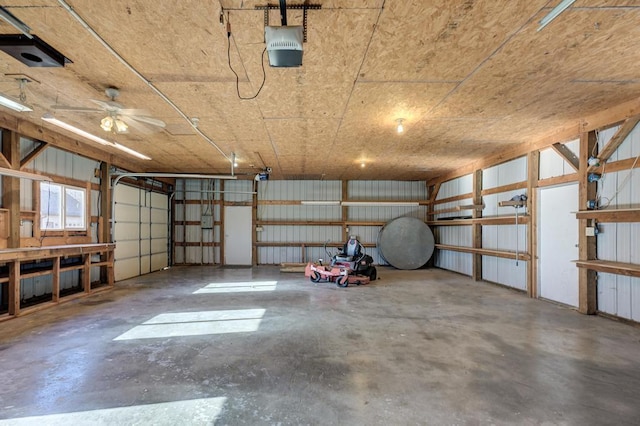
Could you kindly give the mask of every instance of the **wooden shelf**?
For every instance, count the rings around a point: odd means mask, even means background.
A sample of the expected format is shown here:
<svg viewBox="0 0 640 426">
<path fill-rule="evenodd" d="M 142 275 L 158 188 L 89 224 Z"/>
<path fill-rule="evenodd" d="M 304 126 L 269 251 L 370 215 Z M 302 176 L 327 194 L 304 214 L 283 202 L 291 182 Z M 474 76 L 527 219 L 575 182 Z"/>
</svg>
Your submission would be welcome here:
<svg viewBox="0 0 640 426">
<path fill-rule="evenodd" d="M 2 317 L 1 320 L 12 318 L 25 313 L 34 312 L 49 306 L 53 306 L 70 297 L 63 295 L 60 289 L 60 276 L 61 272 L 77 270 L 81 271 L 79 284 L 83 290 L 77 297 L 90 294 L 98 290 L 91 287 L 91 267 L 105 268 L 100 271 L 104 285 L 98 288 L 102 290 L 113 287 L 114 281 L 113 265 L 115 244 L 78 244 L 72 245 L 41 247 L 31 247 L 0 249 L 0 263 L 7 266 L 8 274 L 0 278 L 0 283 L 7 283 L 8 303 L 8 315 Z M 21 305 L 21 279 L 48 275 L 52 276 L 51 302 L 43 303 L 23 309 Z M 22 271 L 21 264 L 26 263 L 32 264 L 41 260 L 47 260 L 47 263 L 36 264 L 38 267 Z M 92 261 L 93 255 L 101 255 L 101 260 Z M 74 259 L 64 261 L 69 258 Z"/>
<path fill-rule="evenodd" d="M 490 256 L 495 257 L 526 261 L 530 260 L 530 254 L 522 252 L 517 253 L 509 251 L 487 249 L 458 246 L 447 245 L 443 244 L 435 244 L 435 248 L 441 250 L 453 251 L 460 252 Z"/>
<path fill-rule="evenodd" d="M 607 273 L 636 277 L 640 277 L 640 264 L 635 264 L 618 262 L 599 260 L 575 260 L 577 267 Z"/>
<path fill-rule="evenodd" d="M 576 212 L 576 219 L 594 219 L 600 222 L 606 223 L 607 222 L 611 223 L 616 222 L 640 222 L 640 209 L 605 209 L 601 210 L 589 210 Z"/>
<path fill-rule="evenodd" d="M 449 220 L 445 219 L 428 221 L 426 223 L 431 226 L 468 226 L 477 224 L 482 225 L 512 225 L 516 224 L 516 216 L 495 216 L 493 217 L 472 218 L 466 219 L 453 219 Z M 518 215 L 518 224 L 524 224 L 529 223 L 529 215 Z"/>
</svg>

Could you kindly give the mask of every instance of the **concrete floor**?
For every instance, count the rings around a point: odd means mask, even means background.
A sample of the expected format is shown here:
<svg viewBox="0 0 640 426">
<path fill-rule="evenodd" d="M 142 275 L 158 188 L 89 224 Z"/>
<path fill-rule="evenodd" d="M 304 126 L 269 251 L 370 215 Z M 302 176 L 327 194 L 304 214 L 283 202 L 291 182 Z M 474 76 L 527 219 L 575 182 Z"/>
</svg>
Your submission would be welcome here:
<svg viewBox="0 0 640 426">
<path fill-rule="evenodd" d="M 527 298 L 522 294 L 441 270 L 402 271 L 380 268 L 380 279 L 371 285 L 342 289 L 328 283 L 312 284 L 300 274 L 282 274 L 274 267 L 237 269 L 183 266 L 118 283 L 114 290 L 0 324 L 0 415 L 0 424 L 134 424 L 365 425 L 558 424 L 605 425 L 640 424 L 640 328 L 597 317 L 585 317 L 563 307 Z M 235 290 L 262 290 L 192 294 L 210 283 L 251 281 L 254 288 L 231 287 Z M 170 333 L 173 337 L 140 338 L 149 331 Z M 274 290 L 262 281 L 278 280 Z M 195 318 L 184 317 L 191 312 L 202 312 Z M 166 313 L 183 313 L 176 318 L 167 317 Z M 232 332 L 237 325 L 244 331 Z"/>
</svg>

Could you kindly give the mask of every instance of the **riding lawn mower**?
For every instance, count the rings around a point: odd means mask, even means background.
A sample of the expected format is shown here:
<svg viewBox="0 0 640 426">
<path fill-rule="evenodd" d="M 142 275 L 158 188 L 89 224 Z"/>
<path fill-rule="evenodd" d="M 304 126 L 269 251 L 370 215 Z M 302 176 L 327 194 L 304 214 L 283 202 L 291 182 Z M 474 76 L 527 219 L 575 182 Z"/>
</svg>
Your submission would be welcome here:
<svg viewBox="0 0 640 426">
<path fill-rule="evenodd" d="M 377 269 L 372 265 L 373 259 L 371 256 L 364 253 L 364 248 L 355 236 L 350 236 L 349 240 L 343 245 L 342 251 L 337 254 L 332 256 L 327 250 L 325 242 L 325 251 L 331 260 L 329 265 L 324 265 L 322 258 L 317 262 L 309 262 L 305 269 L 305 276 L 308 276 L 312 282 L 335 282 L 340 287 L 346 287 L 350 284 L 368 284 L 369 282 L 377 279 Z"/>
</svg>

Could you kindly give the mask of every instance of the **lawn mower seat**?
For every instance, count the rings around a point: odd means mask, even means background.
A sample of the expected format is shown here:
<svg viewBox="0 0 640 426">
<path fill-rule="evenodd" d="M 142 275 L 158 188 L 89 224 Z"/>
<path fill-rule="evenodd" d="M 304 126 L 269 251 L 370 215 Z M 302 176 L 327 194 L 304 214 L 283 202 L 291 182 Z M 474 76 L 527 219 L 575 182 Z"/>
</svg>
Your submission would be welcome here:
<svg viewBox="0 0 640 426">
<path fill-rule="evenodd" d="M 335 261 L 346 262 L 352 262 L 358 259 L 362 255 L 361 250 L 361 245 L 355 236 L 350 236 L 349 240 L 344 244 L 342 253 L 337 254 L 335 257 Z"/>
</svg>

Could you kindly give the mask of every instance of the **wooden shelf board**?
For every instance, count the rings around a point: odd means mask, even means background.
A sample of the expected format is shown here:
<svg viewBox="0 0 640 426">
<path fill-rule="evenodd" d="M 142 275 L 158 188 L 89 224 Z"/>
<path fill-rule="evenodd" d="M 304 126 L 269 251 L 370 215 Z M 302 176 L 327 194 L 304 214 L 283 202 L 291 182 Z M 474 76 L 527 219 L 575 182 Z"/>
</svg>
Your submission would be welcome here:
<svg viewBox="0 0 640 426">
<path fill-rule="evenodd" d="M 574 262 L 579 268 L 583 268 L 600 272 L 609 273 L 620 275 L 636 277 L 640 277 L 640 265 L 638 264 L 599 260 L 575 260 Z"/>
</svg>

